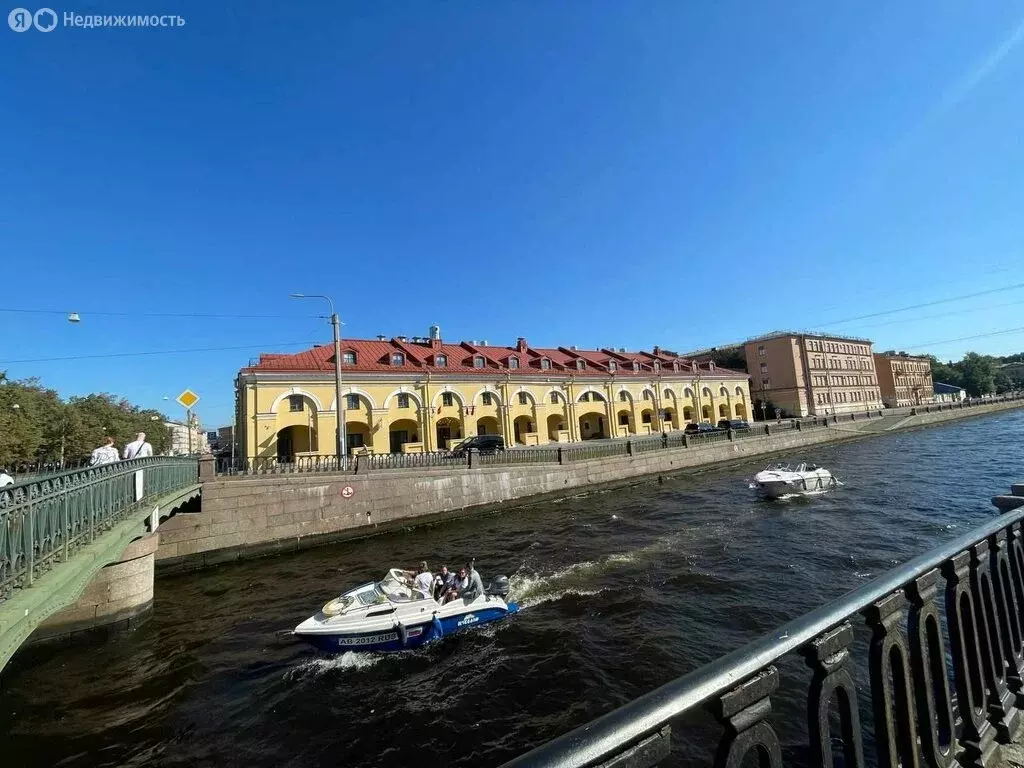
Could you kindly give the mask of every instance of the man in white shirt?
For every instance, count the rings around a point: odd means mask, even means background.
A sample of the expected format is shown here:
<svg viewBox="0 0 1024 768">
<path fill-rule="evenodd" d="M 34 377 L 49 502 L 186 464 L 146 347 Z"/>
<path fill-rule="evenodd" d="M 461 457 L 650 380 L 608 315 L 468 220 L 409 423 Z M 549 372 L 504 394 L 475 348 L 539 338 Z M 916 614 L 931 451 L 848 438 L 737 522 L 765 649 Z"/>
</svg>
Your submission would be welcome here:
<svg viewBox="0 0 1024 768">
<path fill-rule="evenodd" d="M 433 581 L 433 577 L 429 570 L 426 562 L 421 562 L 420 567 L 420 572 L 415 576 L 414 583 L 415 588 L 427 597 L 431 596 Z"/>
<path fill-rule="evenodd" d="M 146 436 L 144 432 L 140 432 L 137 436 L 136 440 L 126 445 L 124 453 L 124 459 L 127 460 L 137 458 L 149 457 L 153 455 L 153 450 L 151 445 L 145 440 Z"/>
<path fill-rule="evenodd" d="M 104 438 L 103 445 L 97 448 L 91 453 L 90 466 L 96 466 L 116 462 L 120 460 L 120 456 L 114 444 L 113 438 L 108 436 Z"/>
</svg>

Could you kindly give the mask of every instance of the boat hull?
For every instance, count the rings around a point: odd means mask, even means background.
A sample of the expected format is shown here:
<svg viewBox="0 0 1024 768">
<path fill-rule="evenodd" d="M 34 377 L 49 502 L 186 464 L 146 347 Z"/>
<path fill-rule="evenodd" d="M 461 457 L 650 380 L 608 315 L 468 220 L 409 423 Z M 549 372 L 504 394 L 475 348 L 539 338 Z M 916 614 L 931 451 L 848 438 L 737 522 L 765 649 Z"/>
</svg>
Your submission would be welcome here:
<svg viewBox="0 0 1024 768">
<path fill-rule="evenodd" d="M 499 620 L 519 610 L 513 602 L 504 607 L 484 607 L 447 617 L 439 617 L 408 625 L 398 625 L 390 629 L 368 632 L 347 632 L 340 628 L 335 631 L 302 631 L 300 627 L 295 630 L 294 635 L 322 651 L 333 653 L 353 651 L 394 652 L 413 649 L 460 631 Z"/>
</svg>

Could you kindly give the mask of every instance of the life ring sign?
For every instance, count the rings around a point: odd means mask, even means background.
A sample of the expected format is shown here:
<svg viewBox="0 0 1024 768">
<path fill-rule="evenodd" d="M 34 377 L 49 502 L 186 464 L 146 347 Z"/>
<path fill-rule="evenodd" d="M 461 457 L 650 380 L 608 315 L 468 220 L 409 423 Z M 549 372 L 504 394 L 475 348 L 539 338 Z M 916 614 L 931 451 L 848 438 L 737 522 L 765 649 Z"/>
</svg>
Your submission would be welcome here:
<svg viewBox="0 0 1024 768">
<path fill-rule="evenodd" d="M 345 485 L 341 490 L 341 496 L 346 499 L 349 499 L 353 497 L 355 493 L 354 488 L 350 485 Z"/>
</svg>

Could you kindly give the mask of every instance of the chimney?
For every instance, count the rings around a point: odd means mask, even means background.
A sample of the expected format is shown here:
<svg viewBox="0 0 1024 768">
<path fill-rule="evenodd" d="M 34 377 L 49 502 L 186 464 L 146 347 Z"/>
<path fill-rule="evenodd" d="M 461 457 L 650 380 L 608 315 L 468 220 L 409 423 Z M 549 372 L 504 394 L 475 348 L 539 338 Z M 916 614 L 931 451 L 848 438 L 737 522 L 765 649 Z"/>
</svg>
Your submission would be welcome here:
<svg viewBox="0 0 1024 768">
<path fill-rule="evenodd" d="M 440 329 L 439 325 L 434 325 L 430 326 L 429 333 L 429 338 L 431 349 L 440 349 L 442 344 Z"/>
<path fill-rule="evenodd" d="M 528 347 L 526 339 L 523 337 L 518 337 L 517 339 L 516 348 L 518 352 L 526 352 Z"/>
<path fill-rule="evenodd" d="M 386 336 L 382 334 L 378 334 L 376 337 L 378 341 L 385 341 L 387 337 Z"/>
<path fill-rule="evenodd" d="M 656 344 L 653 349 L 653 354 L 656 356 L 660 355 L 661 351 L 660 347 Z"/>
</svg>

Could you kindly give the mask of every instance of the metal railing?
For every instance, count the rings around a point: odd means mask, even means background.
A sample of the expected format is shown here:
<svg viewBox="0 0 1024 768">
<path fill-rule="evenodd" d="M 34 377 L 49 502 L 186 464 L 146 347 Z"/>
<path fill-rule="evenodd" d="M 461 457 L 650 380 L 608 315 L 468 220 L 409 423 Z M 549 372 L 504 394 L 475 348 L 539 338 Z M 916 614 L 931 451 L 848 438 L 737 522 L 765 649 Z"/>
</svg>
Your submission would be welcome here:
<svg viewBox="0 0 1024 768">
<path fill-rule="evenodd" d="M 807 764 L 832 767 L 834 752 L 846 768 L 876 763 L 864 753 L 873 747 L 879 766 L 988 766 L 996 740 L 1006 741 L 1020 723 L 1024 674 L 1024 507 L 993 520 L 738 649 L 506 764 L 507 768 L 582 768 L 601 765 L 655 766 L 670 758 L 672 722 L 708 710 L 718 723 L 717 749 L 713 738 L 709 745 L 716 767 L 739 767 L 752 751 L 761 757 L 761 766 L 782 766 L 780 739 L 772 718 L 771 696 L 784 684 L 779 699 L 802 709 L 807 719 Z M 862 617 L 871 633 L 866 654 L 854 656 L 854 622 Z M 795 656 L 811 669 L 810 679 L 792 675 L 784 681 L 779 669 L 793 670 Z M 866 695 L 873 718 L 865 734 L 861 731 L 859 697 Z M 837 706 L 839 727 L 835 731 L 829 714 Z"/>
<path fill-rule="evenodd" d="M 287 460 L 272 456 L 223 458 L 217 459 L 217 473 L 228 475 L 248 475 L 287 474 L 307 472 L 355 472 L 356 456 L 349 455 L 339 460 L 334 456 L 319 456 L 297 457 Z"/>
<path fill-rule="evenodd" d="M 547 463 L 559 463 L 559 448 L 542 447 L 541 448 L 519 449 L 508 450 L 487 455 L 480 455 L 478 459 L 480 465 L 505 465 Z"/>
<path fill-rule="evenodd" d="M 468 462 L 468 456 L 441 451 L 439 452 L 378 454 L 358 456 L 358 471 L 405 468 L 466 466 Z"/>
<path fill-rule="evenodd" d="M 81 546 L 90 542 L 138 509 L 144 501 L 198 483 L 198 461 L 194 458 L 150 457 L 117 462 L 85 469 L 68 471 L 0 488 L 0 601 L 10 596 L 13 590 L 27 586 L 56 563 L 66 561 Z"/>
<path fill-rule="evenodd" d="M 717 432 L 695 432 L 689 434 L 689 442 L 691 446 L 697 446 L 722 442 L 726 442 L 731 439 L 728 431 L 721 431 Z M 733 434 L 737 436 L 742 435 L 749 438 L 752 434 L 749 430 L 742 433 L 738 432 Z"/>
<path fill-rule="evenodd" d="M 563 448 L 563 461 L 579 461 L 597 458 L 628 455 L 628 441 L 618 441 L 592 440 L 584 443 L 575 443 Z"/>
</svg>

